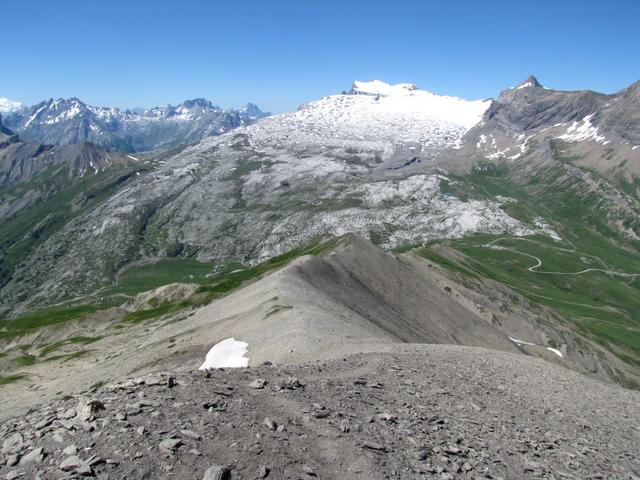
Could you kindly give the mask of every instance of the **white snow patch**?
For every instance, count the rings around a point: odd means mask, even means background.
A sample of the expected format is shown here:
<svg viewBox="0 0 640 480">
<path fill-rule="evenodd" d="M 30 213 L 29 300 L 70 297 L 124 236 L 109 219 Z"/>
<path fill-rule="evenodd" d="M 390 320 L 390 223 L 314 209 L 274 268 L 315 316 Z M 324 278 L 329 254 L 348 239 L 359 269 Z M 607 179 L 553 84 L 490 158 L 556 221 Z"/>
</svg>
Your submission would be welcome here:
<svg viewBox="0 0 640 480">
<path fill-rule="evenodd" d="M 48 106 L 46 105 L 43 106 L 35 112 L 25 124 L 23 128 L 25 128 L 29 126 L 38 115 L 41 112 Z"/>
<path fill-rule="evenodd" d="M 515 87 L 515 90 L 518 90 L 529 87 L 534 87 L 535 85 L 531 82 L 527 82 L 517 87 Z"/>
<path fill-rule="evenodd" d="M 207 354 L 204 362 L 199 369 L 204 370 L 220 368 L 240 368 L 248 366 L 249 358 L 244 356 L 248 351 L 248 342 L 238 341 L 232 337 L 223 340 L 212 347 Z"/>
<path fill-rule="evenodd" d="M 593 140 L 599 143 L 603 142 L 607 139 L 602 135 L 598 135 L 598 131 L 599 127 L 594 127 L 591 121 L 595 114 L 590 114 L 583 118 L 582 122 L 574 121 L 570 127 L 569 126 L 565 134 L 559 136 L 558 138 L 563 140 L 574 141 Z"/>
<path fill-rule="evenodd" d="M 564 358 L 562 353 L 558 350 L 554 348 L 548 347 L 546 347 L 547 349 L 548 350 L 559 356 L 560 358 Z"/>
<path fill-rule="evenodd" d="M 528 342 L 527 342 L 510 337 L 509 338 L 510 340 L 515 343 L 519 345 L 523 344 L 525 345 L 536 346 L 536 344 Z"/>
<path fill-rule="evenodd" d="M 520 345 L 539 346 L 539 345 L 532 343 L 520 340 L 510 337 L 508 337 L 510 340 L 518 345 Z M 564 358 L 563 354 L 558 350 L 554 348 L 550 347 L 544 347 L 548 350 L 552 352 L 561 358 Z"/>
<path fill-rule="evenodd" d="M 49 119 L 44 122 L 46 124 L 54 124 L 66 120 L 73 118 L 82 112 L 77 102 L 71 106 L 73 107 L 63 111 L 60 115 L 53 118 Z"/>
</svg>

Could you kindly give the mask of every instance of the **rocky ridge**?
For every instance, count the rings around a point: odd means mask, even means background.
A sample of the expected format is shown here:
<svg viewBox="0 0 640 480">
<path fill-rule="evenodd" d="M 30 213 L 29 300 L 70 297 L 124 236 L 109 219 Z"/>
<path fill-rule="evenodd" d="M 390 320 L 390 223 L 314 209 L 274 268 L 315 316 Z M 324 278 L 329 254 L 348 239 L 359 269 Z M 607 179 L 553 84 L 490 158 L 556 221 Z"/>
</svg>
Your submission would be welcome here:
<svg viewBox="0 0 640 480">
<path fill-rule="evenodd" d="M 407 346 L 394 354 L 363 354 L 327 362 L 316 362 L 299 366 L 269 366 L 195 373 L 187 367 L 98 387 L 40 408 L 26 416 L 6 421 L 0 428 L 0 438 L 3 442 L 1 474 L 6 479 L 79 477 L 119 478 L 228 478 L 233 479 L 268 478 L 457 479 L 486 478 L 634 478 L 640 474 L 637 452 L 640 394 L 607 386 L 537 359 L 480 349 L 434 345 L 421 347 Z"/>
</svg>

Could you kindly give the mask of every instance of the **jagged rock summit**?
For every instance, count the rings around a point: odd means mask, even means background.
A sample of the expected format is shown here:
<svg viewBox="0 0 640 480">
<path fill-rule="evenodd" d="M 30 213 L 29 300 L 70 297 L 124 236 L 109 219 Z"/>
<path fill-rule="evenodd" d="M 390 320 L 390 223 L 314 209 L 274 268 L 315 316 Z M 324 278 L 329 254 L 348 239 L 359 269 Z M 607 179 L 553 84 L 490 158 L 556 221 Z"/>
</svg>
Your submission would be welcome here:
<svg viewBox="0 0 640 480">
<path fill-rule="evenodd" d="M 532 75 L 531 75 L 515 88 L 517 90 L 525 88 L 543 88 L 542 84 L 538 81 L 536 77 Z"/>
</svg>

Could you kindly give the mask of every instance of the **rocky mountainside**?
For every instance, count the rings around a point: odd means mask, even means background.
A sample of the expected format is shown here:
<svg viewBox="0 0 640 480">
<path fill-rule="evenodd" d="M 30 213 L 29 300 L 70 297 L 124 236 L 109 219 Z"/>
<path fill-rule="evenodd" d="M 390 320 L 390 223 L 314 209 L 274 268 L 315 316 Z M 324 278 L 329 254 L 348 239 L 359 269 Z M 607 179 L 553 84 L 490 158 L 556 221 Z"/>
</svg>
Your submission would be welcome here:
<svg viewBox="0 0 640 480">
<path fill-rule="evenodd" d="M 62 145 L 90 142 L 104 148 L 129 153 L 170 148 L 180 145 L 195 143 L 206 137 L 223 133 L 268 115 L 251 103 L 239 110 L 225 110 L 204 99 L 188 100 L 176 106 L 157 107 L 141 111 L 122 111 L 116 108 L 95 107 L 86 104 L 76 98 L 54 100 L 50 99 L 28 109 L 15 110 L 6 116 L 5 123 L 25 139 L 36 143 Z"/>
<path fill-rule="evenodd" d="M 611 178 L 622 177 L 630 182 L 640 174 L 640 81 L 611 96 L 590 91 L 565 92 L 545 88 L 533 76 L 519 86 L 502 92 L 487 112 L 483 121 L 470 131 L 466 139 L 465 152 L 491 160 L 518 160 L 529 152 L 535 151 L 546 140 L 552 139 L 559 143 L 569 144 L 579 165 L 587 166 Z"/>
<path fill-rule="evenodd" d="M 23 261 L 35 247 L 69 220 L 116 191 L 148 167 L 133 157 L 107 151 L 90 143 L 57 146 L 36 144 L 25 142 L 4 126 L 0 117 L 0 284 L 4 284 L 13 276 L 15 267 Z"/>
</svg>

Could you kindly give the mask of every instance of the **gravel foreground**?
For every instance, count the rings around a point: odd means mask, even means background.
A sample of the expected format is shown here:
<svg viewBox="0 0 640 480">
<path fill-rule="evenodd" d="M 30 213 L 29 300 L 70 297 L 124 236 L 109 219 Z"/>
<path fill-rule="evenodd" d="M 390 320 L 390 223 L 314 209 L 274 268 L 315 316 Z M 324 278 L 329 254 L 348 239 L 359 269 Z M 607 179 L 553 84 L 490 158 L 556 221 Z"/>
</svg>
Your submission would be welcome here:
<svg viewBox="0 0 640 480">
<path fill-rule="evenodd" d="M 0 478 L 46 479 L 92 477 L 111 479 L 336 479 L 509 479 L 532 478 L 567 479 L 640 479 L 640 393 L 606 385 L 538 359 L 476 348 L 436 345 L 404 346 L 396 353 L 359 354 L 339 360 L 295 366 L 268 366 L 204 373 L 185 367 L 104 387 L 39 407 L 28 415 L 5 422 L 0 428 L 2 447 Z"/>
</svg>

